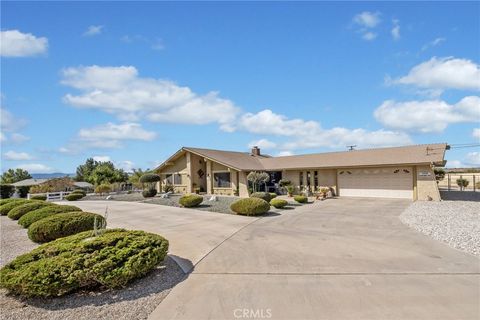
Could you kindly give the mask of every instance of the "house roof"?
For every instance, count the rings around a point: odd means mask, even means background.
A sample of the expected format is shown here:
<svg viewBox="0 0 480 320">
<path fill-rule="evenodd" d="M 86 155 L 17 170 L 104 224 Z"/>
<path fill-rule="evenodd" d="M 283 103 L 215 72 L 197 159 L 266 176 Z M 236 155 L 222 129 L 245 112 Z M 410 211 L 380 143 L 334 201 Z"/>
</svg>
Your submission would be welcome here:
<svg viewBox="0 0 480 320">
<path fill-rule="evenodd" d="M 74 182 L 74 186 L 81 188 L 93 188 L 93 184 L 86 182 L 80 181 L 78 182 Z"/>
<path fill-rule="evenodd" d="M 186 147 L 182 148 L 166 161 L 156 168 L 159 169 L 175 159 L 186 151 L 189 151 L 193 153 L 237 170 L 247 171 L 254 170 L 270 170 L 318 168 L 331 168 L 365 166 L 370 166 L 428 164 L 444 165 L 444 157 L 447 146 L 447 143 L 429 144 L 398 147 L 367 149 L 349 151 L 309 154 L 277 157 L 263 156 L 255 156 L 247 152 L 228 151 Z"/>
<path fill-rule="evenodd" d="M 50 179 L 37 179 L 29 178 L 31 179 L 26 179 L 10 184 L 16 187 L 29 186 L 39 185 L 49 180 Z"/>
</svg>

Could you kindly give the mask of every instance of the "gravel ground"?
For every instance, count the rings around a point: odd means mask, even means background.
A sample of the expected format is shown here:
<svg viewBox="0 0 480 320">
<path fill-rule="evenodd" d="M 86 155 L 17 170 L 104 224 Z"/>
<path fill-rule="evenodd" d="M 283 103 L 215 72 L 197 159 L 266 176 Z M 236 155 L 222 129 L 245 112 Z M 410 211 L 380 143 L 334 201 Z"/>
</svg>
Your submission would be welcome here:
<svg viewBox="0 0 480 320">
<path fill-rule="evenodd" d="M 442 241 L 454 248 L 476 255 L 480 255 L 480 202 L 468 201 L 456 201 L 426 202 L 418 201 L 411 204 L 400 216 L 400 220 L 407 225 L 437 240 Z"/>
<path fill-rule="evenodd" d="M 85 320 L 123 319 L 127 320 L 147 319 L 148 316 L 165 297 L 174 286 L 185 279 L 185 275 L 177 264 L 172 259 L 167 258 L 162 266 L 153 271 L 145 277 L 134 282 L 124 289 L 93 292 L 80 292 L 58 298 L 40 299 L 25 299 L 7 294 L 6 290 L 0 288 L 0 307 L 2 320 L 16 319 L 20 320 L 29 319 L 62 320 L 66 319 Z M 27 252 L 38 246 L 29 240 L 25 229 L 5 216 L 0 216 L 1 228 L 1 264 L 4 265 L 19 255 Z"/>
</svg>

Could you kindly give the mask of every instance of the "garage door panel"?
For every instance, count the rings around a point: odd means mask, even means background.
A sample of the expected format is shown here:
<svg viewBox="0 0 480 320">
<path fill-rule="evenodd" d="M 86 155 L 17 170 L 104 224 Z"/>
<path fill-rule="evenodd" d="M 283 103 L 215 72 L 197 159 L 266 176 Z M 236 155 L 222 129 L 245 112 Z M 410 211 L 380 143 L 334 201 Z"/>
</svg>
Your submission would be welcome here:
<svg viewBox="0 0 480 320">
<path fill-rule="evenodd" d="M 352 169 L 339 170 L 338 175 L 338 182 L 341 196 L 368 197 L 397 198 L 401 198 L 412 199 L 413 195 L 413 179 L 412 168 L 408 167 L 397 167 L 393 168 Z"/>
</svg>

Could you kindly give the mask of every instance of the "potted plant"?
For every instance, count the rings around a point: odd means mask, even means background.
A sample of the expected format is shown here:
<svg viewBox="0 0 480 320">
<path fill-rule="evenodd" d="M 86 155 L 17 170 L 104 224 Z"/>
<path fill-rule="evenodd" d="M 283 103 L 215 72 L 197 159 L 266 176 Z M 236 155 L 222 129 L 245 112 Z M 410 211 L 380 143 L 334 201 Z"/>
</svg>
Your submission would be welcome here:
<svg viewBox="0 0 480 320">
<path fill-rule="evenodd" d="M 329 192 L 329 188 L 325 187 L 321 187 L 323 188 L 320 188 L 320 192 L 322 196 L 322 200 L 326 199 L 327 197 L 327 193 Z"/>
<path fill-rule="evenodd" d="M 292 185 L 288 185 L 286 186 L 287 192 L 289 197 L 292 197 L 293 196 L 294 188 Z"/>
</svg>

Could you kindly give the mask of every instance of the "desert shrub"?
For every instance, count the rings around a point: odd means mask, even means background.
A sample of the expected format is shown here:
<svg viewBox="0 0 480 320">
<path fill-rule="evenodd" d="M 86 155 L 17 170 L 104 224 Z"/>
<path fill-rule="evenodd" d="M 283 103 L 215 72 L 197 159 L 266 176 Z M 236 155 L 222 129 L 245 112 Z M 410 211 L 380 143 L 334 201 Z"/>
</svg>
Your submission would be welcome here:
<svg viewBox="0 0 480 320">
<path fill-rule="evenodd" d="M 288 206 L 288 201 L 281 199 L 272 199 L 269 204 L 278 209 L 284 208 L 287 204 Z"/>
<path fill-rule="evenodd" d="M 45 207 L 50 206 L 55 206 L 55 204 L 50 203 L 43 201 L 32 200 L 28 202 L 14 208 L 8 212 L 8 217 L 14 220 L 17 220 L 25 214 L 32 211 Z"/>
<path fill-rule="evenodd" d="M 85 212 L 69 212 L 67 213 L 61 213 L 44 218 L 31 224 L 28 229 L 28 235 L 31 240 L 38 243 L 42 243 L 47 242 L 81 232 L 94 229 L 94 222 L 96 218 L 97 224 L 105 223 L 105 219 L 101 215 Z"/>
<path fill-rule="evenodd" d="M 291 197 L 293 194 L 295 190 L 294 186 L 290 185 L 287 185 L 286 188 L 288 195 L 289 196 Z"/>
<path fill-rule="evenodd" d="M 464 178 L 460 178 L 456 180 L 457 185 L 459 186 L 461 190 L 464 190 L 469 184 L 469 180 L 468 180 Z"/>
<path fill-rule="evenodd" d="M 85 197 L 86 196 L 86 192 L 84 190 L 80 189 L 76 189 L 71 193 L 77 194 L 81 194 Z"/>
<path fill-rule="evenodd" d="M 29 186 L 21 186 L 16 188 L 18 193 L 21 198 L 26 198 L 29 192 L 31 187 Z"/>
<path fill-rule="evenodd" d="M 144 198 L 154 197 L 157 193 L 157 190 L 152 188 L 150 189 L 146 189 L 142 191 L 142 194 Z"/>
<path fill-rule="evenodd" d="M 0 215 L 7 215 L 9 212 L 11 210 L 18 206 L 20 206 L 29 202 L 30 202 L 30 200 L 22 199 L 7 199 L 11 201 L 6 202 L 0 206 Z"/>
<path fill-rule="evenodd" d="M 286 179 L 282 179 L 279 181 L 279 185 L 282 187 L 285 187 L 289 185 L 291 185 L 291 181 Z"/>
<path fill-rule="evenodd" d="M 143 175 L 139 178 L 139 181 L 142 183 L 154 183 L 160 181 L 160 177 L 158 174 L 148 173 Z"/>
<path fill-rule="evenodd" d="M 186 195 L 182 196 L 179 200 L 179 204 L 183 206 L 184 207 L 195 207 L 199 205 L 203 202 L 203 197 L 195 194 L 189 194 L 191 195 Z"/>
<path fill-rule="evenodd" d="M 99 184 L 95 189 L 95 193 L 101 193 L 101 194 L 105 193 L 109 193 L 111 190 L 111 186 L 108 184 Z"/>
<path fill-rule="evenodd" d="M 270 199 L 273 199 L 277 197 L 277 194 L 273 192 L 269 193 L 270 195 Z"/>
<path fill-rule="evenodd" d="M 28 253 L 18 257 L 0 270 L 0 286 L 9 290 L 11 293 L 31 297 L 42 297 L 59 296 L 83 289 L 93 289 L 102 286 L 113 289 L 123 287 L 134 279 L 142 277 L 152 270 L 165 259 L 168 249 L 169 241 L 159 235 L 138 231 L 129 231 L 121 229 L 105 230 L 101 235 L 92 237 L 92 232 L 88 231 L 67 237 L 42 245 Z"/>
<path fill-rule="evenodd" d="M 262 199 L 254 197 L 246 198 L 238 200 L 231 204 L 230 209 L 238 214 L 245 215 L 259 215 L 268 212 L 270 208 L 270 204 L 266 201 Z"/>
<path fill-rule="evenodd" d="M 0 184 L 0 196 L 2 199 L 6 199 L 11 197 L 14 193 L 15 192 L 15 188 L 13 185 L 5 184 Z"/>
<path fill-rule="evenodd" d="M 163 186 L 163 190 L 165 193 L 169 192 L 173 193 L 174 192 L 174 188 L 173 185 L 168 184 Z"/>
<path fill-rule="evenodd" d="M 45 195 L 34 195 L 30 197 L 30 200 L 38 200 L 45 201 L 47 200 L 47 196 Z"/>
<path fill-rule="evenodd" d="M 71 193 L 64 197 L 68 201 L 76 201 L 83 198 L 84 196 L 82 194 L 78 193 Z"/>
<path fill-rule="evenodd" d="M 28 228 L 31 224 L 42 219 L 56 214 L 70 212 L 79 212 L 83 210 L 75 206 L 65 205 L 56 205 L 54 206 L 50 206 L 38 209 L 25 214 L 19 219 L 18 224 L 24 227 L 24 228 Z"/>
<path fill-rule="evenodd" d="M 308 202 L 308 198 L 306 196 L 300 195 L 296 195 L 295 197 L 294 195 L 294 200 L 299 203 L 306 203 Z"/>
<path fill-rule="evenodd" d="M 267 192 L 255 192 L 251 194 L 250 197 L 263 199 L 264 200 L 267 202 L 269 202 L 271 199 L 271 195 Z"/>
</svg>

